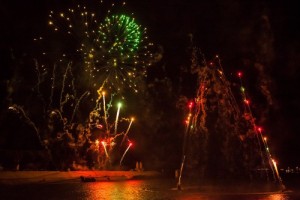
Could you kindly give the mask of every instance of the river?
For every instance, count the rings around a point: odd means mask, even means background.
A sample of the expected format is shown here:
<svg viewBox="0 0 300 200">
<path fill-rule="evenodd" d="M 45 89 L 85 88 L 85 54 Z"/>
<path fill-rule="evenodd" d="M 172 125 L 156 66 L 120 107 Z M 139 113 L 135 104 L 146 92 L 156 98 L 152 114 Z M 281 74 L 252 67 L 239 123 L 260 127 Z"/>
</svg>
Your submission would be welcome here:
<svg viewBox="0 0 300 200">
<path fill-rule="evenodd" d="M 177 190 L 175 181 L 170 179 L 131 180 L 124 181 L 89 182 L 85 183 L 75 180 L 62 181 L 53 183 L 51 183 L 17 184 L 19 185 L 11 184 L 0 185 L 0 199 L 7 200 L 13 199 L 48 200 L 68 199 L 77 200 L 140 200 L 199 200 L 262 200 L 295 200 L 300 199 L 300 190 L 296 191 L 288 190 L 282 193 L 278 192 L 271 192 L 267 193 L 259 192 L 212 192 L 214 191 L 208 192 L 196 187 L 183 186 L 182 190 Z"/>
</svg>

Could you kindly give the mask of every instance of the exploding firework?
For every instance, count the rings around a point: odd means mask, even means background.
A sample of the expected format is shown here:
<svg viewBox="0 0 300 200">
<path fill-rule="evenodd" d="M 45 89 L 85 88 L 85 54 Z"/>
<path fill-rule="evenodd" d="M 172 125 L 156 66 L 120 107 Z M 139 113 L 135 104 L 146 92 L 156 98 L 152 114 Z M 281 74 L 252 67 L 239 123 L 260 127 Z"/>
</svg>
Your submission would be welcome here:
<svg viewBox="0 0 300 200">
<path fill-rule="evenodd" d="M 230 168 L 237 172 L 246 173 L 252 175 L 258 173 L 267 180 L 269 180 L 270 173 L 273 173 L 274 182 L 278 182 L 284 187 L 277 171 L 276 163 L 273 160 L 267 143 L 267 139 L 262 133 L 262 128 L 257 126 L 255 120 L 251 107 L 251 101 L 242 82 L 243 73 L 238 71 L 237 75 L 240 80 L 240 88 L 243 104 L 238 104 L 231 88 L 231 83 L 226 77 L 218 55 L 211 63 L 207 64 L 204 57 L 201 63 L 197 61 L 199 51 L 195 48 L 192 55 L 193 73 L 198 73 L 198 81 L 197 96 L 188 105 L 185 109 L 187 113 L 185 124 L 185 130 L 183 138 L 183 144 L 181 168 L 177 185 L 180 190 L 181 184 L 182 167 L 187 168 L 186 173 L 197 170 L 202 173 L 201 178 L 208 178 L 216 179 L 215 175 L 217 171 L 224 176 L 233 178 L 236 175 L 228 173 Z M 219 154 L 219 161 L 210 158 L 211 156 Z M 224 163 L 219 165 L 220 161 Z"/>
<path fill-rule="evenodd" d="M 135 21 L 132 17 L 124 15 L 117 15 L 110 18 L 108 17 L 105 18 L 105 23 L 101 24 L 99 28 L 100 37 L 102 38 L 102 42 L 107 49 L 109 49 L 108 52 L 114 54 L 119 54 L 123 56 L 129 57 L 132 53 L 136 52 L 141 41 L 141 34 L 140 27 Z"/>
<path fill-rule="evenodd" d="M 137 93 L 137 82 L 140 77 L 146 76 L 146 67 L 151 65 L 153 55 L 150 50 L 153 44 L 147 41 L 148 38 L 146 28 L 141 27 L 133 16 L 119 10 L 124 10 L 125 2 L 118 6 L 113 3 L 109 6 L 101 1 L 98 9 L 95 9 L 95 5 L 91 6 L 77 5 L 73 8 L 69 8 L 64 12 L 60 12 L 50 11 L 48 24 L 59 36 L 67 47 L 63 50 L 62 57 L 78 62 L 78 66 L 82 67 L 88 76 L 88 81 L 90 86 L 97 87 L 105 82 L 107 88 L 119 91 L 125 87 L 131 88 Z M 111 8 L 102 11 L 106 6 Z"/>
<path fill-rule="evenodd" d="M 104 162 L 103 165 L 112 164 L 116 158 L 116 152 L 115 150 L 119 149 L 123 149 L 122 146 L 127 140 L 129 143 L 129 145 L 125 151 L 120 161 L 120 166 L 126 154 L 132 144 L 129 139 L 128 134 L 134 120 L 134 117 L 128 118 L 120 117 L 121 110 L 122 106 L 122 102 L 118 102 L 115 107 L 112 105 L 113 99 L 112 95 L 110 99 L 106 97 L 106 92 L 102 91 L 102 92 L 98 91 L 99 99 L 98 103 L 94 110 L 90 113 L 89 126 L 91 130 L 91 134 L 95 141 L 95 145 L 99 144 L 100 139 L 102 145 L 100 149 L 103 149 L 102 153 L 100 153 L 101 160 Z M 117 111 L 114 120 L 111 114 L 110 116 L 109 114 L 112 110 Z M 105 101 L 109 100 L 108 105 Z M 126 131 L 124 128 L 127 127 Z"/>
</svg>

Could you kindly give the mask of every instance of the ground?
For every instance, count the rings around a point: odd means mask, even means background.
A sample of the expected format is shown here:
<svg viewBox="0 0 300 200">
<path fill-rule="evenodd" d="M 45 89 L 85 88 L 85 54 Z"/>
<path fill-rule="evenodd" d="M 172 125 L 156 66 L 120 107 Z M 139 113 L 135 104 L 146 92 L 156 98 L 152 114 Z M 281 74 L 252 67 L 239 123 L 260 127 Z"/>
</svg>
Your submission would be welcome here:
<svg viewBox="0 0 300 200">
<path fill-rule="evenodd" d="M 69 171 L 65 172 L 57 171 L 0 171 L 0 183 L 7 184 L 20 184 L 24 183 L 55 182 L 65 181 L 72 180 L 80 180 L 80 177 L 92 177 L 96 179 L 96 181 L 105 181 L 112 180 L 110 181 L 119 180 L 124 180 L 138 178 L 147 178 L 156 177 L 160 175 L 160 173 L 153 171 Z"/>
</svg>

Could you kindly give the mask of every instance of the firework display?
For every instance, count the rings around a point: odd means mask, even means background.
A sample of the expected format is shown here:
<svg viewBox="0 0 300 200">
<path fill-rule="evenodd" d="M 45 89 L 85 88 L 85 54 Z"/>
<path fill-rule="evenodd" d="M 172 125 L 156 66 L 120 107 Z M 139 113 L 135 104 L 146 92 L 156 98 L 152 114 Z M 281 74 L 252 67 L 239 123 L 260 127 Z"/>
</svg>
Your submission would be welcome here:
<svg viewBox="0 0 300 200">
<path fill-rule="evenodd" d="M 97 160 L 97 164 L 102 167 L 111 165 L 112 159 L 116 160 L 117 155 L 114 155 L 113 150 L 117 147 L 120 151 L 123 143 L 127 142 L 129 146 L 127 147 L 120 160 L 120 166 L 124 158 L 132 143 L 129 139 L 128 134 L 133 121 L 133 117 L 132 119 L 122 117 L 119 120 L 122 103 L 118 101 L 117 105 L 116 116 L 114 120 L 109 118 L 109 111 L 113 111 L 109 108 L 114 107 L 112 104 L 113 99 L 110 99 L 110 103 L 106 104 L 106 100 L 105 96 L 106 92 L 102 91 L 103 92 L 99 92 L 99 99 L 98 104 L 95 108 L 90 114 L 89 121 L 89 133 L 91 140 L 91 142 L 95 143 L 96 151 L 98 156 Z M 126 123 L 129 122 L 128 128 L 124 131 L 118 130 L 118 124 L 122 123 L 124 129 Z M 101 146 L 99 145 L 99 141 L 101 141 Z"/>
<path fill-rule="evenodd" d="M 242 81 L 243 73 L 242 72 L 238 72 L 237 74 L 239 79 L 240 79 L 240 89 L 245 106 L 244 115 L 250 116 L 249 121 L 251 122 L 254 132 L 255 130 L 255 135 L 257 139 L 259 145 L 260 151 L 262 158 L 262 162 L 264 166 L 268 164 L 272 172 L 274 180 L 278 181 L 281 185 L 283 185 L 282 180 L 280 176 L 278 171 L 276 162 L 274 160 L 271 155 L 270 150 L 267 143 L 267 137 L 264 136 L 262 132 L 262 127 L 257 126 L 255 122 L 255 118 L 253 116 L 252 111 L 250 106 L 250 102 L 246 95 L 245 88 Z"/>
<path fill-rule="evenodd" d="M 240 81 L 240 88 L 243 104 L 238 103 L 231 89 L 231 84 L 227 79 L 223 70 L 219 56 L 215 57 L 212 62 L 206 63 L 204 56 L 202 62 L 198 64 L 198 50 L 194 48 L 193 53 L 191 70 L 198 75 L 198 85 L 196 97 L 188 103 L 186 110 L 185 129 L 183 144 L 181 168 L 185 165 L 187 175 L 196 169 L 200 173 L 200 177 L 205 180 L 206 178 L 220 180 L 219 176 L 223 176 L 223 179 L 237 177 L 239 173 L 261 181 L 263 176 L 267 180 L 272 179 L 283 186 L 282 181 L 279 175 L 276 164 L 271 155 L 267 143 L 267 139 L 262 132 L 262 128 L 257 126 L 251 110 L 250 103 L 251 102 L 246 94 L 246 90 L 242 82 L 243 72 L 238 72 L 237 74 Z M 178 187 L 180 187 L 181 180 L 178 180 Z M 244 109 L 242 110 L 239 105 L 243 105 Z M 182 169 L 179 176 L 181 177 Z M 189 174 L 194 176 L 197 174 Z"/>
<path fill-rule="evenodd" d="M 120 92 L 124 88 L 128 87 L 138 92 L 137 82 L 138 78 L 146 76 L 146 68 L 151 65 L 152 59 L 151 46 L 154 44 L 148 41 L 147 33 L 147 29 L 142 27 L 136 20 L 133 15 L 119 10 L 124 10 L 125 2 L 108 5 L 108 3 L 101 1 L 98 6 L 77 5 L 73 8 L 69 8 L 64 11 L 50 11 L 48 24 L 58 37 L 60 37 L 68 47 L 64 49 L 61 58 L 72 60 L 74 65 L 76 64 L 84 70 L 90 86 L 97 88 L 104 83 L 108 89 Z"/>
<path fill-rule="evenodd" d="M 91 0 L 85 2 L 85 5 L 79 4 L 69 8 L 55 11 L 50 11 L 48 23 L 50 30 L 46 37 L 39 37 L 34 41 L 39 44 L 47 42 L 55 44 L 54 50 L 50 49 L 42 52 L 43 56 L 53 60 L 46 64 L 41 64 L 36 60 L 35 65 L 38 78 L 37 91 L 41 97 L 49 95 L 49 102 L 45 101 L 45 108 L 50 111 L 50 115 L 46 114 L 49 119 L 49 133 L 45 134 L 45 140 L 50 140 L 49 146 L 57 163 L 61 163 L 60 169 L 71 165 L 71 161 L 66 164 L 65 159 L 61 160 L 59 151 L 66 149 L 70 152 L 64 157 L 76 159 L 76 163 L 90 168 L 101 169 L 107 169 L 114 165 L 121 165 L 128 151 L 133 144 L 128 137 L 134 118 L 125 118 L 121 116 L 122 103 L 113 101 L 115 96 L 122 97 L 124 101 L 123 92 L 138 92 L 138 84 L 146 75 L 146 68 L 152 64 L 152 55 L 150 51 L 153 44 L 148 41 L 147 30 L 141 26 L 132 13 L 129 14 L 125 8 L 126 2 L 119 2 L 115 3 Z M 46 68 L 54 62 L 50 79 L 46 76 L 50 70 Z M 40 92 L 39 87 L 49 88 L 51 92 Z M 116 112 L 114 120 L 112 118 L 111 112 Z M 45 83 L 49 83 L 50 87 L 45 87 Z M 110 91 L 110 96 L 104 91 Z"/>
</svg>

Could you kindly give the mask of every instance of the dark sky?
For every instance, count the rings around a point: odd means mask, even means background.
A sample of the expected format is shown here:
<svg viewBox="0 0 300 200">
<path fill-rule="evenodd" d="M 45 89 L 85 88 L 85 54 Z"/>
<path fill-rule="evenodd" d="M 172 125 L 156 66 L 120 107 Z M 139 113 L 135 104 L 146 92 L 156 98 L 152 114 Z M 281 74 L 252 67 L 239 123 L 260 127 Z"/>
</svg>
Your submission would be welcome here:
<svg viewBox="0 0 300 200">
<path fill-rule="evenodd" d="M 273 133 L 269 133 L 275 157 L 286 166 L 300 164 L 300 157 L 298 153 L 300 149 L 300 132 L 298 131 L 300 122 L 299 90 L 297 87 L 300 76 L 299 68 L 300 54 L 300 30 L 300 16 L 299 10 L 295 3 L 282 0 L 278 1 L 264 0 L 257 1 L 217 0 L 196 1 L 192 0 L 132 0 L 127 2 L 128 9 L 132 10 L 142 25 L 148 28 L 148 34 L 155 44 L 163 47 L 164 57 L 160 64 L 165 67 L 167 75 L 176 83 L 179 73 L 178 69 L 185 64 L 184 55 L 189 44 L 189 35 L 193 35 L 195 45 L 199 47 L 209 59 L 216 54 L 220 55 L 224 62 L 223 65 L 224 69 L 229 75 L 239 69 L 248 68 L 243 66 L 245 59 L 253 59 L 257 52 L 257 43 L 262 17 L 266 16 L 270 27 L 269 32 L 272 36 L 272 45 L 266 58 L 271 60 L 267 67 L 267 72 L 272 81 L 272 94 L 276 103 L 273 115 L 270 122 Z M 32 51 L 32 38 L 45 32 L 47 24 L 47 17 L 49 10 L 67 6 L 70 1 L 52 0 L 43 1 L 37 0 L 20 1 L 16 0 L 1 0 L 0 6 L 1 44 L 1 63 L 1 81 L 7 79 L 11 76 L 9 68 L 9 53 L 12 49 L 16 55 Z M 263 42 L 260 47 L 264 46 Z"/>
</svg>

